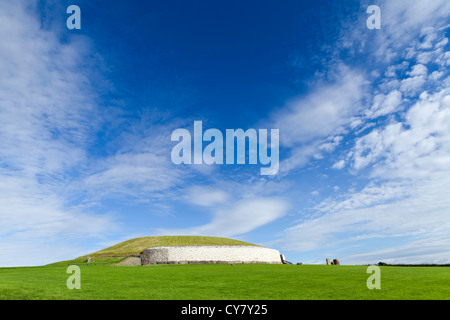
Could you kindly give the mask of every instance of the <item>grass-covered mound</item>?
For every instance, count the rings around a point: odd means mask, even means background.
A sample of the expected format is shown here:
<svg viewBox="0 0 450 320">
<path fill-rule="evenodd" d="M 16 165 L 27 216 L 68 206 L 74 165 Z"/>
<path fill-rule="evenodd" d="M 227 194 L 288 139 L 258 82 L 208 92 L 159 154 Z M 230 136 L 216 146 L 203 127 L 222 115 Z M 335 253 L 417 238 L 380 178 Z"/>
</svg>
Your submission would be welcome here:
<svg viewBox="0 0 450 320">
<path fill-rule="evenodd" d="M 153 247 L 174 246 L 232 246 L 236 245 L 243 246 L 256 246 L 256 245 L 238 240 L 219 237 L 195 236 L 151 236 L 149 237 L 144 237 L 128 240 L 92 253 L 84 255 L 73 260 L 63 261 L 52 264 L 50 265 L 56 265 L 72 263 L 83 263 L 87 257 L 91 257 L 91 263 L 112 263 L 118 261 L 122 257 L 133 255 L 139 255 L 144 249 Z"/>
<path fill-rule="evenodd" d="M 224 246 L 241 245 L 254 246 L 254 244 L 227 238 L 199 236 L 155 236 L 151 237 L 145 237 L 128 240 L 85 256 L 95 257 L 95 256 L 118 255 L 139 255 L 144 249 L 152 247 L 175 246 Z"/>
</svg>

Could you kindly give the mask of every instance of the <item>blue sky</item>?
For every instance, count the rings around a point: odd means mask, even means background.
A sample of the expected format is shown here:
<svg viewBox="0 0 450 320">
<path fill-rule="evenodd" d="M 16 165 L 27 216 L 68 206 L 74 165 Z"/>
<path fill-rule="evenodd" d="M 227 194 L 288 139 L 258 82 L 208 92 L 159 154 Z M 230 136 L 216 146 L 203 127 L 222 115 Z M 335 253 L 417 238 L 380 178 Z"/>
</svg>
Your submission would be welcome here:
<svg viewBox="0 0 450 320">
<path fill-rule="evenodd" d="M 109 1 L 1 1 L 0 11 L 0 266 L 37 265 L 76 257 L 134 237 L 158 235 L 201 235 L 230 237 L 279 249 L 290 262 L 324 263 L 326 258 L 339 258 L 342 264 L 391 263 L 450 263 L 450 56 L 448 39 L 450 27 L 450 4 L 447 0 L 370 1 L 227 1 Z M 277 175 L 260 175 L 260 165 L 176 165 L 171 162 L 172 132 L 180 127 L 192 131 L 194 121 L 202 121 L 204 129 L 278 129 L 280 133 L 280 163 Z M 74 4 L 81 8 L 81 31 L 66 28 L 67 6 Z M 381 29 L 367 29 L 367 6 L 375 4 L 381 8 Z"/>
</svg>

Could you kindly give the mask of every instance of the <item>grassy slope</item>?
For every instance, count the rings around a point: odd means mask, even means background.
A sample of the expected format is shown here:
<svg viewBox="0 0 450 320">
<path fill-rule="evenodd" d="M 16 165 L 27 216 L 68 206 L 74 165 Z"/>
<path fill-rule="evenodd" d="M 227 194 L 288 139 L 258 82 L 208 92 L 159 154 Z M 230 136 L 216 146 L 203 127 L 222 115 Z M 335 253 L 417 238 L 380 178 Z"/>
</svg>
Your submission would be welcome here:
<svg viewBox="0 0 450 320">
<path fill-rule="evenodd" d="M 150 247 L 173 246 L 203 246 L 226 245 L 254 245 L 241 241 L 232 239 L 216 237 L 194 236 L 155 236 L 153 237 L 146 237 L 133 239 L 123 242 L 88 255 L 92 257 L 110 255 L 128 255 L 139 254 L 143 250 Z"/>
<path fill-rule="evenodd" d="M 151 237 L 145 237 L 128 240 L 106 248 L 99 251 L 82 256 L 72 260 L 63 261 L 51 264 L 52 266 L 63 265 L 70 263 L 81 263 L 85 261 L 86 257 L 91 257 L 93 263 L 99 263 L 118 261 L 121 258 L 104 256 L 116 256 L 139 255 L 144 249 L 152 247 L 171 246 L 205 246 L 228 245 L 242 245 L 255 246 L 254 244 L 227 238 L 199 236 L 155 236 Z"/>
<path fill-rule="evenodd" d="M 450 295 L 450 268 L 442 267 L 381 267 L 381 290 L 367 290 L 366 283 L 368 276 L 365 266 L 285 265 L 245 264 L 224 265 L 157 265 L 145 267 L 137 266 L 108 266 L 102 265 L 81 267 L 81 290 L 69 290 L 66 286 L 67 275 L 65 267 L 0 268 L 0 299 L 150 299 L 154 300 L 185 299 L 217 299 L 221 300 L 260 299 L 275 300 L 312 299 L 447 299 Z"/>
</svg>

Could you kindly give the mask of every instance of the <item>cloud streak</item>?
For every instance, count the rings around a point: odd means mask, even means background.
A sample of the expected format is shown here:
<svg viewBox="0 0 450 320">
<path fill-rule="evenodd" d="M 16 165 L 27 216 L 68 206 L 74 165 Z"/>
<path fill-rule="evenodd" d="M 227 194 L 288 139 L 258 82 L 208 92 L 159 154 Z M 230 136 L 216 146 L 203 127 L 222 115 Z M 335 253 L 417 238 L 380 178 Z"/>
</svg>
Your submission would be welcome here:
<svg viewBox="0 0 450 320">
<path fill-rule="evenodd" d="M 6 247 L 24 245 L 19 255 L 26 256 L 41 243 L 43 250 L 56 240 L 60 241 L 60 248 L 67 246 L 69 253 L 77 249 L 70 240 L 91 237 L 114 227 L 113 218 L 81 211 L 68 205 L 64 191 L 68 183 L 68 177 L 87 165 L 87 150 L 91 142 L 90 136 L 101 121 L 96 104 L 96 93 L 92 90 L 89 78 L 90 72 L 80 67 L 89 50 L 89 45 L 81 39 L 62 44 L 54 33 L 41 29 L 37 17 L 32 14 L 37 9 L 31 2 L 3 2 L 0 6 L 0 73 L 0 139 L 2 146 L 0 150 L 0 206 L 2 249 L 0 259 L 0 265 L 10 265 L 17 256 L 7 256 Z M 23 265 L 35 262 L 19 259 Z M 40 262 L 49 261 L 41 257 Z M 28 246 L 31 241 L 34 245 Z"/>
<path fill-rule="evenodd" d="M 245 199 L 237 202 L 231 205 L 224 205 L 214 210 L 211 222 L 201 226 L 184 229 L 171 230 L 161 229 L 158 231 L 163 234 L 178 234 L 201 235 L 231 237 L 243 235 L 284 216 L 287 213 L 288 207 L 287 203 L 281 199 L 273 198 L 255 198 L 251 199 Z"/>
</svg>

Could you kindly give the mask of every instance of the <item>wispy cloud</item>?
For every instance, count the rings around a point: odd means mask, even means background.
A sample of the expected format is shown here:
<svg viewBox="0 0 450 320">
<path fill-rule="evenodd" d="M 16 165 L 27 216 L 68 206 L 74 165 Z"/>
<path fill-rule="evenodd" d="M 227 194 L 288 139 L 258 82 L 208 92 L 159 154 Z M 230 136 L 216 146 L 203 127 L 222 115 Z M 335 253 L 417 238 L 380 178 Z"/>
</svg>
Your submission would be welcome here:
<svg viewBox="0 0 450 320">
<path fill-rule="evenodd" d="M 279 110 L 273 115 L 272 126 L 280 129 L 280 142 L 283 147 L 290 149 L 291 155 L 280 164 L 280 171 L 284 174 L 295 168 L 304 166 L 313 157 L 320 158 L 322 153 L 327 153 L 334 150 L 341 140 L 340 134 L 344 133 L 354 117 L 361 111 L 361 102 L 366 82 L 363 74 L 340 63 L 333 81 L 319 81 L 307 96 L 291 100 L 283 109 Z"/>
<path fill-rule="evenodd" d="M 375 250 L 368 252 L 349 255 L 346 262 L 351 263 L 364 264 L 381 262 L 399 264 L 403 263 L 428 264 L 432 263 L 439 264 L 449 263 L 450 257 L 450 241 L 448 237 L 427 237 L 429 238 L 412 241 L 406 244 L 394 246 L 387 248 Z"/>
<path fill-rule="evenodd" d="M 65 244 L 71 253 L 76 246 L 70 244 L 70 239 L 89 237 L 114 227 L 112 217 L 94 215 L 68 206 L 63 192 L 68 183 L 69 172 L 76 172 L 87 163 L 86 149 L 91 143 L 90 134 L 101 122 L 96 105 L 96 93 L 92 90 L 89 78 L 90 71 L 80 68 L 89 51 L 89 44 L 81 39 L 74 42 L 61 43 L 55 34 L 40 28 L 40 22 L 34 14 L 36 8 L 33 3 L 18 1 L 16 2 L 2 2 L 0 6 L 0 71 L 0 138 L 2 146 L 0 150 L 0 208 L 2 246 L 0 264 L 5 265 L 12 263 L 13 257 L 8 257 L 5 247 L 23 244 L 20 255 L 25 256 L 37 246 L 27 246 L 30 242 L 41 243 L 43 248 L 58 239 L 62 248 Z M 49 261 L 47 257 L 37 261 Z"/>
<path fill-rule="evenodd" d="M 224 204 L 228 201 L 230 197 L 224 190 L 216 189 L 213 187 L 205 187 L 195 186 L 190 188 L 186 196 L 186 201 L 199 206 L 206 207 L 210 207 Z"/>
<path fill-rule="evenodd" d="M 164 229 L 159 230 L 160 233 L 167 234 L 182 234 L 205 235 L 230 237 L 243 235 L 284 216 L 287 212 L 288 208 L 287 202 L 282 199 L 272 198 L 255 198 L 242 200 L 232 204 L 224 205 L 215 209 L 212 213 L 212 218 L 211 222 L 201 226 L 183 229 L 170 230 Z"/>
</svg>

